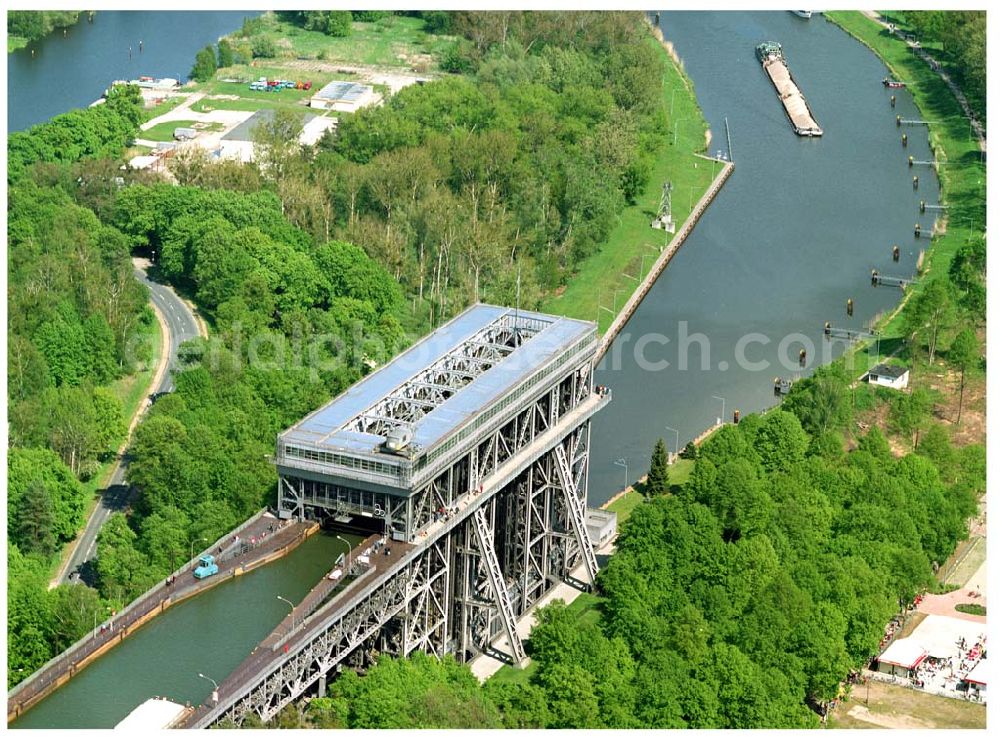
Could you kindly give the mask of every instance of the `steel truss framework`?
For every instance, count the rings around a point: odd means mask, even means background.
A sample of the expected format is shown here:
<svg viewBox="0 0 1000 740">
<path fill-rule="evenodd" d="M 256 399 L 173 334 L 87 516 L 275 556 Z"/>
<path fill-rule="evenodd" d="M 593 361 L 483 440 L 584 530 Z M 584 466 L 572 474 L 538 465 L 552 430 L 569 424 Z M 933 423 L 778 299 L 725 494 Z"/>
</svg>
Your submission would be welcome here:
<svg viewBox="0 0 1000 740">
<path fill-rule="evenodd" d="M 279 479 L 280 509 L 290 511 L 297 519 L 306 517 L 307 509 L 322 510 L 335 517 L 358 515 L 384 520 L 384 530 L 401 539 L 410 540 L 434 521 L 436 513 L 453 505 L 459 498 L 478 488 L 481 480 L 487 477 L 515 454 L 529 446 L 535 438 L 557 424 L 560 419 L 591 393 L 591 365 L 587 360 L 559 381 L 539 393 L 508 421 L 490 431 L 484 431 L 484 436 L 473 449 L 410 496 L 403 496 L 333 483 L 320 474 L 313 477 L 284 475 Z"/>
<path fill-rule="evenodd" d="M 240 695 L 204 715 L 195 726 L 208 726 L 227 719 L 238 725 L 251 713 L 266 721 L 307 691 L 323 692 L 327 674 L 344 664 L 362 665 L 381 653 L 404 656 L 418 649 L 439 656 L 450 652 L 464 662 L 484 652 L 497 654 L 491 646 L 499 636 L 507 636 L 515 662 L 524 657 L 513 624 L 559 581 L 571 580 L 571 572 L 583 563 L 594 576 L 594 555 L 583 520 L 586 498 L 590 421 L 584 417 L 551 448 L 530 461 L 515 477 L 492 495 L 485 494 L 456 516 L 456 521 L 361 596 L 342 604 L 330 604 L 331 613 L 322 626 L 303 636 L 267 669 L 236 692 Z M 433 521 L 435 512 L 478 490 L 480 483 L 591 394 L 591 367 L 588 362 L 539 395 L 507 423 L 487 436 L 467 455 L 409 499 L 340 487 L 318 481 L 284 477 L 280 483 L 291 508 L 317 507 L 340 512 L 379 514 L 393 528 L 414 534 Z"/>
<path fill-rule="evenodd" d="M 347 429 L 384 436 L 398 426 L 412 424 L 444 402 L 480 375 L 501 362 L 511 353 L 548 325 L 549 321 L 533 317 L 505 314 L 407 381 L 348 423 Z"/>
</svg>

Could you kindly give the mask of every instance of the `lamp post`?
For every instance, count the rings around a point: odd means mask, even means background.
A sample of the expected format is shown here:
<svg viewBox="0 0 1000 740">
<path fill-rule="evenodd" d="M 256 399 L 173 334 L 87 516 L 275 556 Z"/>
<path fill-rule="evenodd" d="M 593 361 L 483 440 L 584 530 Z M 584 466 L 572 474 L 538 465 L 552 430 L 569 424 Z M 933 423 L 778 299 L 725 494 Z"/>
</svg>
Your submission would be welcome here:
<svg viewBox="0 0 1000 740">
<path fill-rule="evenodd" d="M 295 616 L 294 611 L 295 607 L 293 603 L 287 599 L 277 594 L 277 599 L 281 600 L 286 603 L 291 607 L 292 625 L 292 631 L 295 627 Z"/>
<path fill-rule="evenodd" d="M 213 703 L 217 704 L 219 700 L 219 686 L 215 680 L 199 672 L 198 676 L 206 680 L 210 681 L 213 685 L 213 690 L 211 698 Z"/>
<path fill-rule="evenodd" d="M 725 424 L 725 398 L 720 396 L 713 395 L 712 398 L 718 400 L 722 401 L 722 415 L 719 419 L 720 424 Z"/>
<path fill-rule="evenodd" d="M 679 451 L 679 434 L 678 430 L 668 426 L 664 426 L 666 430 L 671 431 L 675 434 L 675 439 L 674 452 L 675 458 Z"/>
<path fill-rule="evenodd" d="M 338 535 L 334 537 L 344 543 L 347 547 L 346 555 L 345 572 L 349 574 L 350 572 L 350 560 L 351 546 L 349 542 L 345 539 Z"/>
<path fill-rule="evenodd" d="M 203 542 L 208 540 L 205 536 L 200 538 L 196 538 L 191 540 L 189 544 L 189 561 L 193 560 L 193 544 L 196 542 Z"/>
<path fill-rule="evenodd" d="M 625 487 L 628 487 L 629 483 L 628 470 L 628 463 L 627 458 L 623 457 L 614 461 L 614 464 L 620 466 L 624 468 L 625 478 Z"/>
</svg>

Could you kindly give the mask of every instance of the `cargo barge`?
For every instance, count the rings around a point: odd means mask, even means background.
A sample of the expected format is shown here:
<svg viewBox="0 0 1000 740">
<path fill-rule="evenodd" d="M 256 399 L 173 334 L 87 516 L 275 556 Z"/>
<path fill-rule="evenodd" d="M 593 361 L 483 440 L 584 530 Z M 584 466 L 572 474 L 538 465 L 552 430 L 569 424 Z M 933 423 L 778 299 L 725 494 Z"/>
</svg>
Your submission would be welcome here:
<svg viewBox="0 0 1000 740">
<path fill-rule="evenodd" d="M 782 52 L 781 45 L 776 42 L 763 42 L 756 47 L 756 55 L 772 82 L 794 131 L 800 136 L 822 136 L 823 132 L 813 115 L 803 95 L 791 75 Z"/>
</svg>

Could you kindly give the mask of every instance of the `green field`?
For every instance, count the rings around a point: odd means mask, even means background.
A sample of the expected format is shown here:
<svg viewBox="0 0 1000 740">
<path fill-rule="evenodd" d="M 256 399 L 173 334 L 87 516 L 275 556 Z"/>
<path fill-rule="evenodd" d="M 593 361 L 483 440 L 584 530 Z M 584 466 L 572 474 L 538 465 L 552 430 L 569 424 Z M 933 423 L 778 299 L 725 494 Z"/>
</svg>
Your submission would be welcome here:
<svg viewBox="0 0 1000 740">
<path fill-rule="evenodd" d="M 264 34 L 274 41 L 281 55 L 291 58 L 319 59 L 324 61 L 392 67 L 405 67 L 424 72 L 437 69 L 437 56 L 453 42 L 453 38 L 429 34 L 424 29 L 424 21 L 418 18 L 398 16 L 390 16 L 373 23 L 352 23 L 352 33 L 344 38 L 331 37 L 321 32 L 308 30 L 279 20 L 270 12 L 263 17 L 265 28 Z"/>
<path fill-rule="evenodd" d="M 185 120 L 179 120 L 175 121 L 168 121 L 160 123 L 147 130 L 140 132 L 137 138 L 163 142 L 174 140 L 173 132 L 176 128 L 193 127 L 200 132 L 205 131 L 218 131 L 225 127 L 221 124 L 212 124 L 204 125 L 195 121 Z"/>
<path fill-rule="evenodd" d="M 662 87 L 669 106 L 672 99 L 673 116 L 669 120 L 668 143 L 663 145 L 655 160 L 651 177 L 637 203 L 623 210 L 618 223 L 601 249 L 583 261 L 563 292 L 544 301 L 541 311 L 587 320 L 597 320 L 599 331 L 605 331 L 638 283 L 649 271 L 656 257 L 672 235 L 650 228 L 661 198 L 664 181 L 673 183 L 672 213 L 679 228 L 701 196 L 709 187 L 713 177 L 713 163 L 694 155 L 705 150 L 705 132 L 707 128 L 690 82 L 659 42 L 650 36 L 647 42 L 655 45 L 666 61 Z M 676 145 L 673 136 L 675 124 L 677 128 Z"/>
<path fill-rule="evenodd" d="M 947 232 L 933 240 L 923 262 L 923 279 L 907 291 L 906 299 L 922 290 L 927 278 L 946 274 L 957 249 L 972 238 L 982 238 L 984 228 L 986 171 L 980 155 L 978 143 L 972 135 L 969 122 L 946 84 L 923 60 L 913 54 L 904 42 L 860 12 L 825 12 L 825 17 L 871 48 L 887 64 L 894 78 L 905 80 L 924 119 L 940 122 L 930 127 L 930 140 L 937 159 L 948 164 L 939 170 L 943 188 L 942 200 L 950 205 Z M 883 326 L 883 339 L 902 336 L 903 314 L 898 310 Z"/>
</svg>

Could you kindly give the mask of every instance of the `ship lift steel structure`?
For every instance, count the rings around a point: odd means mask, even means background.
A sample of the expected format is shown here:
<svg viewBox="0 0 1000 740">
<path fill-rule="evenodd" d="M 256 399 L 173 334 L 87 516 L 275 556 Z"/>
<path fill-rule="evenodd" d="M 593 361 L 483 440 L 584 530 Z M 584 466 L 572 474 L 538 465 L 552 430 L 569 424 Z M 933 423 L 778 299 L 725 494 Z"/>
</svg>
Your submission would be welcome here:
<svg viewBox="0 0 1000 740">
<path fill-rule="evenodd" d="M 404 656 L 419 650 L 438 656 L 452 654 L 464 662 L 486 653 L 518 665 L 526 656 L 515 623 L 560 581 L 583 585 L 571 575 L 581 567 L 592 584 L 598 567 L 586 525 L 586 498 L 591 416 L 611 400 L 608 389 L 594 390 L 592 375 L 597 342 L 595 326 L 589 322 L 570 322 L 578 325 L 560 346 L 519 370 L 532 380 L 513 386 L 513 402 L 498 402 L 500 413 L 484 407 L 464 427 L 475 431 L 460 437 L 454 449 L 398 476 L 410 490 L 376 484 L 377 472 L 358 470 L 355 481 L 322 473 L 322 462 L 283 457 L 279 438 L 280 508 L 297 515 L 363 516 L 382 520 L 387 534 L 408 552 L 391 566 L 365 576 L 364 587 L 325 605 L 323 618 L 288 641 L 265 667 L 222 692 L 217 704 L 197 712 L 190 727 L 207 727 L 222 723 L 240 725 L 251 714 L 266 722 L 307 692 L 323 694 L 328 676 L 345 666 L 362 667 L 381 654 Z M 488 340 L 479 333 L 441 356 L 346 422 L 344 428 L 385 434 L 400 423 L 411 424 L 479 379 L 477 360 L 496 368 L 543 336 L 551 323 L 571 320 L 511 311 L 487 326 Z M 501 655 L 493 645 L 505 637 L 510 655 Z M 427 403 L 427 407 L 396 402 L 410 397 Z"/>
</svg>

